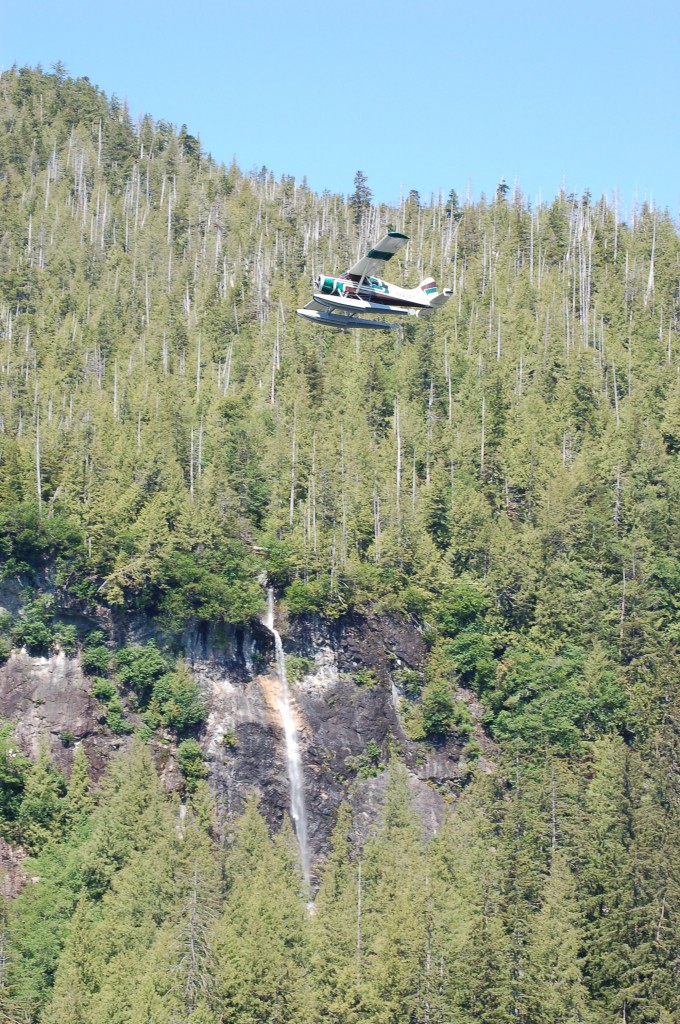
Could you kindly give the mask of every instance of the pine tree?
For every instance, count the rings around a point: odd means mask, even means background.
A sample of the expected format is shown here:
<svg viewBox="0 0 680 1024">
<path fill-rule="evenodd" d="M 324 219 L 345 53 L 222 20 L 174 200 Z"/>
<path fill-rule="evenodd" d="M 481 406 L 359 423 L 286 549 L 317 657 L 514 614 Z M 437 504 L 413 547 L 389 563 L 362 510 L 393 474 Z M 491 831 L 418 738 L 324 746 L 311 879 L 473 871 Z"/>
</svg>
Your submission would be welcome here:
<svg viewBox="0 0 680 1024">
<path fill-rule="evenodd" d="M 312 929 L 313 969 L 314 986 L 318 993 L 318 1004 L 322 1020 L 335 1021 L 351 1024 L 361 1019 L 362 960 L 362 851 L 354 849 L 351 840 L 351 813 L 347 805 L 340 808 L 333 834 L 331 852 L 325 864 L 311 924 Z"/>
<path fill-rule="evenodd" d="M 348 199 L 349 205 L 353 212 L 354 221 L 356 225 L 360 225 L 366 212 L 370 207 L 372 196 L 372 192 L 368 185 L 368 180 L 365 174 L 360 170 L 356 172 L 354 179 L 354 190 Z"/>
<path fill-rule="evenodd" d="M 83 826 L 92 810 L 94 803 L 90 790 L 90 782 L 87 758 L 83 748 L 80 744 L 76 749 L 71 768 L 71 773 L 63 804 L 63 815 L 64 829 L 67 834 Z"/>
<path fill-rule="evenodd" d="M 584 942 L 584 931 L 582 915 L 578 905 L 576 884 L 566 858 L 556 849 L 552 858 L 550 873 L 546 879 L 540 911 L 532 921 L 526 956 L 527 1018 L 548 1022 L 578 1024 L 589 1019 L 589 999 L 582 972 L 582 950 Z"/>
<path fill-rule="evenodd" d="M 309 956 L 306 920 L 297 865 L 295 838 L 290 824 L 279 842 L 272 842 L 255 803 L 251 801 L 238 824 L 233 847 L 227 862 L 230 889 L 223 918 L 217 925 L 215 955 L 219 965 L 217 979 L 217 1004 L 224 1015 L 252 1022 L 301 1022 L 314 1020 L 313 999 L 306 968 Z"/>
<path fill-rule="evenodd" d="M 61 814 L 61 799 L 64 794 L 64 779 L 52 764 L 47 747 L 43 743 L 37 759 L 26 775 L 21 803 L 17 816 L 17 835 L 23 845 L 35 852 L 39 851 L 47 842 L 58 834 L 56 826 Z"/>
<path fill-rule="evenodd" d="M 367 843 L 362 874 L 363 894 L 362 901 L 364 921 L 360 960 L 362 998 L 369 1016 L 386 1024 L 412 1018 L 421 1011 L 427 997 L 428 919 L 427 911 L 428 895 L 425 863 L 413 811 L 405 770 L 395 762 L 390 768 L 383 825 L 375 838 Z"/>
</svg>

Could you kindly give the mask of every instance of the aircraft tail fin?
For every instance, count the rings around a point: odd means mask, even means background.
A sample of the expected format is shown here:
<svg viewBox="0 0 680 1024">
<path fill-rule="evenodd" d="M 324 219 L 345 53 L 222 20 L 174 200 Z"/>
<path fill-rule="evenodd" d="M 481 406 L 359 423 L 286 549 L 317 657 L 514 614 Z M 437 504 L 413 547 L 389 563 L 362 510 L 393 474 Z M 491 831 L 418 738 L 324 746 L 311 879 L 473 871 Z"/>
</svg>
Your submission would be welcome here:
<svg viewBox="0 0 680 1024">
<path fill-rule="evenodd" d="M 444 305 L 448 300 L 452 293 L 450 289 L 446 289 L 441 293 L 438 292 L 437 284 L 433 278 L 427 278 L 419 285 L 419 289 L 424 292 L 433 308 L 438 308 Z"/>
<path fill-rule="evenodd" d="M 429 278 L 422 281 L 418 287 L 425 293 L 428 298 L 435 296 L 438 292 L 437 284 L 433 278 Z"/>
</svg>

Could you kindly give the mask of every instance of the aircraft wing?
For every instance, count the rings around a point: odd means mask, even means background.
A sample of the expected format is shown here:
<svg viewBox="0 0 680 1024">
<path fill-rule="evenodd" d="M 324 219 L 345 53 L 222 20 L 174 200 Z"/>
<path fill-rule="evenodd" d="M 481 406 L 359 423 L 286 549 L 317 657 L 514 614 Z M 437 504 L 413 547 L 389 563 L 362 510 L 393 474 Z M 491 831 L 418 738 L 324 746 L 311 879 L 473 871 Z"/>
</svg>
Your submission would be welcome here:
<svg viewBox="0 0 680 1024">
<path fill-rule="evenodd" d="M 386 234 L 376 245 L 369 250 L 368 254 L 361 259 L 341 276 L 345 279 L 359 281 L 362 277 L 379 275 L 388 261 L 408 242 L 408 236 L 399 232 L 391 231 Z"/>
</svg>

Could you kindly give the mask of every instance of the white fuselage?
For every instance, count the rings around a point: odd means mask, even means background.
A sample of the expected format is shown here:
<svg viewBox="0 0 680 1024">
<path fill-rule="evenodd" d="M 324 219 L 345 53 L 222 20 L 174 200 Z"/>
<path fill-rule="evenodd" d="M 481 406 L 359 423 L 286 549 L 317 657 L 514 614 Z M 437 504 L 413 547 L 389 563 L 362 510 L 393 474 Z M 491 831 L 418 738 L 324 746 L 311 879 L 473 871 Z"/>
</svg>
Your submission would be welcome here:
<svg viewBox="0 0 680 1024">
<path fill-rule="evenodd" d="M 434 309 L 429 298 L 437 294 L 437 289 L 433 281 L 431 287 L 426 290 L 421 286 L 414 289 L 406 289 L 383 281 L 374 277 L 367 277 L 359 281 L 341 277 L 320 276 L 315 279 L 314 300 L 329 308 L 337 308 L 350 311 L 403 315 L 417 315 L 422 311 Z"/>
</svg>

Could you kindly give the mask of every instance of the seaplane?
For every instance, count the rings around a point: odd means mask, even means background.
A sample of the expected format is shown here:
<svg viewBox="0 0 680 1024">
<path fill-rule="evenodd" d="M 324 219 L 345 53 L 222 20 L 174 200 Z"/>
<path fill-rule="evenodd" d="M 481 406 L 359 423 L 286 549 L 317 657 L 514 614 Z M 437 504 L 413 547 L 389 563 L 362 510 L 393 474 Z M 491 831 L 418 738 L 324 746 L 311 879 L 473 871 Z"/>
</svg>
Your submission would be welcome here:
<svg viewBox="0 0 680 1024">
<path fill-rule="evenodd" d="M 339 277 L 320 275 L 315 278 L 313 297 L 303 308 L 295 310 L 298 315 L 321 326 L 383 330 L 395 329 L 399 324 L 365 318 L 367 315 L 420 316 L 441 308 L 453 293 L 447 289 L 440 293 L 433 278 L 428 278 L 415 288 L 407 289 L 388 283 L 376 276 L 390 259 L 408 242 L 408 236 L 400 232 L 390 231 L 362 258 Z"/>
</svg>

